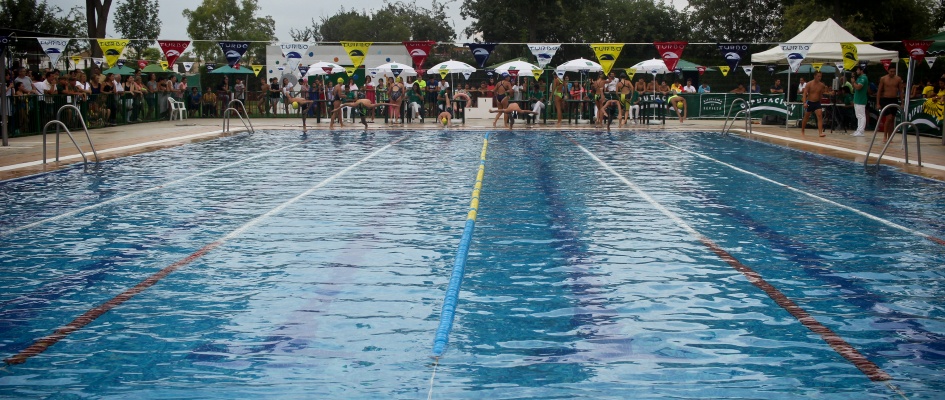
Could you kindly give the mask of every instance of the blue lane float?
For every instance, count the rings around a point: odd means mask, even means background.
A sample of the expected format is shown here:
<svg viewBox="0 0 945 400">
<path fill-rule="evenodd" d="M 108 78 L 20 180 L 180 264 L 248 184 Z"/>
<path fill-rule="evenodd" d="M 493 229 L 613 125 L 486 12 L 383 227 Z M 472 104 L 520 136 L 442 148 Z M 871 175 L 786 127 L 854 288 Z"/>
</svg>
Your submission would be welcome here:
<svg viewBox="0 0 945 400">
<path fill-rule="evenodd" d="M 478 209 L 479 199 L 484 173 L 489 134 L 487 133 L 484 138 L 477 175 L 471 197 L 470 206 L 464 230 L 457 251 L 451 277 L 447 288 L 442 308 L 440 322 L 435 334 L 433 349 L 433 357 L 440 357 L 445 352 L 453 322 L 461 284 L 463 277 L 469 249 L 475 225 Z"/>
</svg>

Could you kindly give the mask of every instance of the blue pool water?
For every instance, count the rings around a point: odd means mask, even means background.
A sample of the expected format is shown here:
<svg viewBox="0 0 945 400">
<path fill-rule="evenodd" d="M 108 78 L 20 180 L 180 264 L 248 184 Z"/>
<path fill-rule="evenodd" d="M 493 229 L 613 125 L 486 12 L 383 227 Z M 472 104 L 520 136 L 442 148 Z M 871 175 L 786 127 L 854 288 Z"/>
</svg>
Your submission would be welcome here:
<svg viewBox="0 0 945 400">
<path fill-rule="evenodd" d="M 484 133 L 458 132 L 299 133 L 272 131 L 218 139 L 106 162 L 91 170 L 74 169 L 0 183 L 0 355 L 10 357 L 164 268 L 187 259 L 182 267 L 25 362 L 0 368 L 0 397 L 13 398 L 502 398 L 831 398 L 945 398 L 945 246 L 921 236 L 945 237 L 945 184 L 885 170 L 864 171 L 861 165 L 715 133 L 628 133 L 601 135 L 573 132 L 493 132 L 490 136 L 479 212 L 448 350 L 437 361 L 431 357 L 434 332 L 468 208 Z M 752 269 L 892 378 L 885 383 L 871 380 L 679 224 L 680 220 Z"/>
</svg>

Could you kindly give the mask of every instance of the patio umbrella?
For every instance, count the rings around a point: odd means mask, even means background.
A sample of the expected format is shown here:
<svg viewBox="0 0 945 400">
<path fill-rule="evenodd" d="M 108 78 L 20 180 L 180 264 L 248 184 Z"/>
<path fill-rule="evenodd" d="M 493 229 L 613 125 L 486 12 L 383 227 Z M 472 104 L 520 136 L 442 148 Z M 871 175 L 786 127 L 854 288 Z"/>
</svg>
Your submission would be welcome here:
<svg viewBox="0 0 945 400">
<path fill-rule="evenodd" d="M 254 74 L 252 68 L 245 67 L 241 66 L 238 68 L 234 68 L 228 65 L 217 68 L 210 72 L 210 74 Z"/>
<path fill-rule="evenodd" d="M 509 72 L 509 70 L 517 71 L 517 76 L 535 77 L 533 75 L 532 70 L 540 70 L 541 68 L 535 65 L 528 62 L 522 61 L 513 60 L 513 61 L 506 62 L 499 65 L 495 68 L 495 72 L 500 74 Z"/>
<path fill-rule="evenodd" d="M 789 74 L 787 73 L 796 74 L 812 74 L 816 72 L 812 65 L 803 65 L 799 67 L 797 72 L 790 72 L 790 68 L 782 71 L 776 73 L 780 74 Z M 836 68 L 829 65 L 825 64 L 821 67 L 820 72 L 825 73 L 836 73 Z"/>
<path fill-rule="evenodd" d="M 310 65 L 305 77 L 320 75 L 329 75 L 331 74 L 345 72 L 345 68 L 336 63 L 326 62 L 319 61 Z"/>
<path fill-rule="evenodd" d="M 460 73 L 467 77 L 472 73 L 476 71 L 476 68 L 466 63 L 460 61 L 450 60 L 448 61 L 442 62 L 431 67 L 427 72 L 427 74 L 441 75 L 444 71 L 449 74 Z M 451 82 L 451 87 L 455 87 L 454 82 Z"/>
<path fill-rule="evenodd" d="M 655 75 L 657 74 L 670 73 L 663 60 L 659 59 L 651 59 L 649 60 L 642 61 L 632 66 L 631 68 L 635 68 L 638 72 L 644 72 L 649 73 Z"/>
<path fill-rule="evenodd" d="M 116 66 L 106 70 L 102 72 L 102 75 L 106 75 L 110 73 L 120 75 L 135 75 L 135 70 L 129 67 L 125 66 Z"/>
<path fill-rule="evenodd" d="M 165 73 L 172 72 L 174 71 L 166 70 L 160 65 L 158 64 L 150 64 L 140 71 L 143 73 Z"/>
<path fill-rule="evenodd" d="M 582 58 L 571 60 L 564 63 L 555 68 L 556 74 L 562 72 L 582 72 L 579 82 L 579 86 L 583 88 L 583 72 L 602 72 L 603 68 L 600 64 L 593 61 Z"/>
<path fill-rule="evenodd" d="M 417 74 L 416 70 L 412 67 L 406 64 L 394 63 L 387 63 L 374 68 L 367 69 L 367 73 L 374 78 L 381 77 L 398 77 L 402 76 L 407 77 L 416 76 Z M 399 70 L 401 72 L 394 73 Z"/>
</svg>

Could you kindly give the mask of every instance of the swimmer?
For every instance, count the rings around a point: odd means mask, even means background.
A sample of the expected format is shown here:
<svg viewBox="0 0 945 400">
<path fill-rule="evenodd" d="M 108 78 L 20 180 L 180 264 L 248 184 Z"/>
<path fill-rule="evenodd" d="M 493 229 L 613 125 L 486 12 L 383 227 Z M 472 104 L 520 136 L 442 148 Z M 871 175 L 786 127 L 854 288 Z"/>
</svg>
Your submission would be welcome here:
<svg viewBox="0 0 945 400">
<path fill-rule="evenodd" d="M 308 106 L 315 102 L 312 100 L 308 100 L 303 98 L 295 97 L 291 97 L 286 100 L 286 104 L 290 105 L 295 109 L 307 110 Z M 306 118 L 307 113 L 301 113 L 302 117 L 303 130 L 303 134 L 307 133 Z"/>
<path fill-rule="evenodd" d="M 450 126 L 452 118 L 453 118 L 451 113 L 449 109 L 440 113 L 437 118 L 440 123 L 446 128 Z"/>
<path fill-rule="evenodd" d="M 620 100 L 612 99 L 605 102 L 600 110 L 600 114 L 603 119 L 600 123 L 606 122 L 606 127 L 608 132 L 610 131 L 610 127 L 613 121 L 620 118 L 623 113 L 622 104 Z M 618 123 L 618 128 L 622 127 L 622 123 Z"/>
<path fill-rule="evenodd" d="M 680 123 L 684 122 L 687 117 L 688 105 L 686 99 L 681 96 L 674 94 L 667 99 L 671 108 L 676 111 Z M 681 107 L 683 110 L 679 111 Z"/>
<path fill-rule="evenodd" d="M 336 112 L 340 110 L 344 107 L 350 107 L 355 108 L 360 111 L 361 109 L 368 110 L 372 110 L 377 107 L 384 106 L 393 106 L 393 103 L 374 103 L 369 99 L 365 98 L 361 98 L 351 102 L 341 104 L 331 111 L 332 113 Z M 366 130 L 368 127 L 367 122 L 365 118 L 365 112 L 360 112 L 360 122 L 364 125 Z"/>
<path fill-rule="evenodd" d="M 510 103 L 507 108 L 499 109 L 490 109 L 489 112 L 492 113 L 498 113 L 492 125 L 496 128 L 497 122 L 501 115 L 506 115 L 509 121 L 507 126 L 510 130 L 513 128 L 515 120 L 518 115 L 528 115 L 537 114 L 536 112 L 529 110 L 522 110 L 518 103 Z"/>
</svg>

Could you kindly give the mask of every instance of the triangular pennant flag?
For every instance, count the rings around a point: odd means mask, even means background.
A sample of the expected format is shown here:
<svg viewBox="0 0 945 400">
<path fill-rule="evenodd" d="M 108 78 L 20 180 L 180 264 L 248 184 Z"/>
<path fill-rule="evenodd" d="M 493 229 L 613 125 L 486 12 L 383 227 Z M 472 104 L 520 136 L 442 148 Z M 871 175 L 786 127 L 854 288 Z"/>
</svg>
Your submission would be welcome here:
<svg viewBox="0 0 945 400">
<path fill-rule="evenodd" d="M 441 78 L 441 79 L 445 79 L 449 73 L 449 71 L 444 69 L 439 71 Z"/>
<path fill-rule="evenodd" d="M 116 64 L 119 68 L 120 67 L 124 66 L 126 60 L 122 59 L 119 59 Z"/>
<path fill-rule="evenodd" d="M 302 77 L 306 76 L 310 67 L 308 66 L 298 65 L 297 68 L 299 72 Z"/>
<path fill-rule="evenodd" d="M 97 42 L 103 53 L 105 60 L 110 67 L 116 65 L 124 49 L 130 41 L 126 39 L 97 39 Z"/>
<path fill-rule="evenodd" d="M 768 73 L 773 75 L 775 72 L 776 65 L 768 65 L 766 66 Z"/>
<path fill-rule="evenodd" d="M 705 73 L 706 69 L 706 67 L 704 66 L 697 66 L 697 71 L 699 75 L 700 76 L 701 76 Z"/>
<path fill-rule="evenodd" d="M 70 39 L 56 38 L 36 38 L 45 53 L 49 58 L 52 65 L 55 66 L 68 45 Z"/>
<path fill-rule="evenodd" d="M 181 63 L 183 64 L 185 72 L 190 72 L 194 64 L 193 62 L 185 62 Z"/>
<path fill-rule="evenodd" d="M 674 41 L 670 42 L 655 42 L 654 44 L 661 57 L 668 70 L 675 70 L 678 62 L 682 55 L 683 51 L 688 43 L 684 41 Z"/>
<path fill-rule="evenodd" d="M 886 71 L 888 72 L 891 65 L 891 59 L 882 59 L 880 61 Z"/>
<path fill-rule="evenodd" d="M 933 41 L 921 40 L 904 40 L 902 42 L 910 56 L 911 59 L 917 60 L 921 61 L 927 54 L 928 49 L 933 43 Z"/>
<path fill-rule="evenodd" d="M 234 67 L 238 64 L 242 57 L 248 49 L 249 42 L 241 41 L 219 41 L 218 43 L 225 56 L 230 67 Z"/>
<path fill-rule="evenodd" d="M 781 50 L 787 59 L 792 72 L 796 73 L 811 47 L 812 43 L 781 43 L 780 46 Z"/>
<path fill-rule="evenodd" d="M 858 60 L 858 51 L 856 43 L 840 43 L 841 47 L 841 51 L 843 56 L 843 66 L 845 70 L 850 70 L 854 68 L 857 64 Z"/>
<path fill-rule="evenodd" d="M 560 48 L 561 44 L 543 44 L 531 43 L 527 44 L 528 48 L 537 59 L 538 66 L 544 69 L 551 61 L 553 57 Z"/>
<path fill-rule="evenodd" d="M 497 45 L 499 43 L 466 43 L 465 46 L 469 47 L 477 63 L 479 64 L 480 68 L 483 68 L 486 62 Z"/>
<path fill-rule="evenodd" d="M 753 65 L 743 65 L 742 68 L 745 73 L 750 76 L 752 75 L 753 67 Z"/>
<path fill-rule="evenodd" d="M 860 60 L 858 64 L 864 71 L 865 73 L 865 68 L 867 67 L 868 63 L 868 61 L 866 60 Z"/>
<path fill-rule="evenodd" d="M 835 62 L 835 66 L 840 73 L 842 73 L 845 69 L 845 62 L 843 61 L 839 61 L 841 62 Z"/>
<path fill-rule="evenodd" d="M 717 47 L 730 68 L 736 68 L 742 59 L 747 55 L 748 49 L 748 44 L 740 43 L 717 43 Z M 727 75 L 727 71 L 723 73 Z"/>
<path fill-rule="evenodd" d="M 75 69 L 78 69 L 79 67 L 79 63 L 81 62 L 82 58 L 81 56 L 71 56 L 71 60 Z"/>
<path fill-rule="evenodd" d="M 507 72 L 512 78 L 517 78 L 519 74 L 519 72 L 516 67 L 512 67 L 508 69 Z"/>
<path fill-rule="evenodd" d="M 345 71 L 347 75 L 349 78 L 353 76 L 357 69 L 358 68 L 353 66 L 351 67 L 345 67 Z"/>
<path fill-rule="evenodd" d="M 543 69 L 533 69 L 531 70 L 533 77 L 537 80 L 539 80 L 544 71 Z"/>
<path fill-rule="evenodd" d="M 557 69 L 555 71 L 556 76 L 560 79 L 563 79 L 565 75 L 566 71 Z"/>
<path fill-rule="evenodd" d="M 6 48 L 11 42 L 9 36 L 0 36 L 0 54 L 3 54 L 6 49 Z"/>
<path fill-rule="evenodd" d="M 148 66 L 148 61 L 146 60 L 138 60 L 137 63 L 138 69 L 143 69 Z"/>
<path fill-rule="evenodd" d="M 906 57 L 908 58 L 901 58 L 901 59 L 905 64 L 908 69 L 909 66 L 910 58 Z"/>
<path fill-rule="evenodd" d="M 290 71 L 297 69 L 302 59 L 302 57 L 308 53 L 309 44 L 305 43 L 281 43 L 280 45 L 283 55 L 286 59 L 286 68 Z"/>
<path fill-rule="evenodd" d="M 363 42 L 341 41 L 340 43 L 351 60 L 354 67 L 356 68 L 361 66 L 373 42 Z"/>
<path fill-rule="evenodd" d="M 259 73 L 263 70 L 264 66 L 265 65 L 260 65 L 252 64 L 251 67 L 253 71 L 255 76 L 258 77 Z"/>
<path fill-rule="evenodd" d="M 925 59 L 925 60 L 930 68 L 932 67 L 935 62 L 937 58 L 938 57 L 931 56 L 927 56 Z"/>
<path fill-rule="evenodd" d="M 730 70 L 730 67 L 726 65 L 727 66 L 720 66 L 718 67 L 720 71 L 721 73 L 722 71 L 723 76 L 727 76 Z"/>
<path fill-rule="evenodd" d="M 208 72 L 211 71 L 213 71 L 216 67 L 216 63 L 206 63 L 205 65 Z"/>
<path fill-rule="evenodd" d="M 821 68 L 822 67 L 824 63 L 821 62 L 811 63 L 813 70 L 814 68 L 815 72 L 820 72 Z"/>
<path fill-rule="evenodd" d="M 412 59 L 414 66 L 418 68 L 422 66 L 431 51 L 435 41 L 404 41 L 403 43 Z"/>
<path fill-rule="evenodd" d="M 391 68 L 391 72 L 395 78 L 399 77 L 404 70 L 403 68 Z"/>
<path fill-rule="evenodd" d="M 637 71 L 637 69 L 635 68 L 626 68 L 625 70 L 627 77 L 628 80 L 632 80 Z"/>
<path fill-rule="evenodd" d="M 159 46 L 163 52 L 168 65 L 165 69 L 173 67 L 178 59 L 186 50 L 189 46 L 191 42 L 182 40 L 157 40 Z"/>
<path fill-rule="evenodd" d="M 102 64 L 103 64 L 104 60 L 103 58 L 92 58 L 94 64 L 99 68 L 101 68 Z"/>
<path fill-rule="evenodd" d="M 470 77 L 472 73 L 472 71 L 463 71 L 462 74 L 467 81 Z"/>
<path fill-rule="evenodd" d="M 169 69 L 169 65 L 168 61 L 164 60 L 160 60 L 159 63 L 163 70 L 167 71 Z"/>
<path fill-rule="evenodd" d="M 327 74 L 331 74 L 334 69 L 334 67 L 329 66 L 326 66 L 322 67 L 324 73 Z"/>
<path fill-rule="evenodd" d="M 619 56 L 624 44 L 620 43 L 596 43 L 590 45 L 594 51 L 603 69 L 604 74 L 609 74 L 616 60 Z"/>
</svg>

